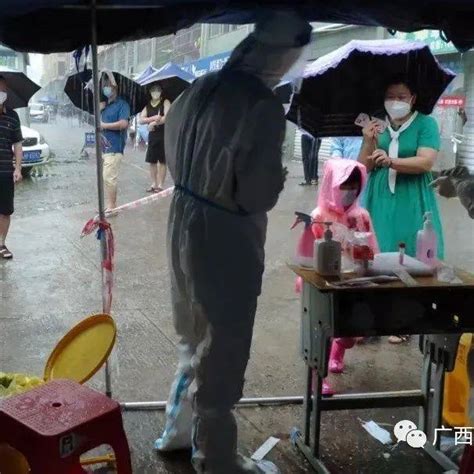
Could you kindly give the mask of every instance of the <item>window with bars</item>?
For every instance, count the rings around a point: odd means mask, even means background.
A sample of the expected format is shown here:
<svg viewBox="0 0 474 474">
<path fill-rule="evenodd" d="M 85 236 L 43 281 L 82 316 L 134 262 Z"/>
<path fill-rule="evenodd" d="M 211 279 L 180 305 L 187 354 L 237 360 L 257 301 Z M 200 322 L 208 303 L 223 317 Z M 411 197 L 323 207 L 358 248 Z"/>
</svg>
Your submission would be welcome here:
<svg viewBox="0 0 474 474">
<path fill-rule="evenodd" d="M 140 40 L 138 43 L 138 63 L 146 63 L 150 62 L 151 58 L 152 40 L 150 39 L 146 39 L 148 40 Z"/>
</svg>

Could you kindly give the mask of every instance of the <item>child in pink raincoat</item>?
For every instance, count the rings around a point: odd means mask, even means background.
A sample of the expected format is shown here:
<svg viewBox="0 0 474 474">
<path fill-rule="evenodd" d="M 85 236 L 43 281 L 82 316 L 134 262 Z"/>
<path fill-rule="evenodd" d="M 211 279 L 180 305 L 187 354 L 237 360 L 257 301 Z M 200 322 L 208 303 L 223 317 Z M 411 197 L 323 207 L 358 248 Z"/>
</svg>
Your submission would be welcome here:
<svg viewBox="0 0 474 474">
<path fill-rule="evenodd" d="M 368 243 L 375 255 L 379 251 L 377 241 L 369 213 L 359 205 L 359 198 L 367 181 L 367 172 L 365 166 L 356 161 L 344 159 L 331 159 L 326 163 L 317 201 L 317 206 L 312 213 L 312 217 L 315 222 L 331 222 L 344 224 L 350 231 L 372 233 Z M 329 365 L 330 373 L 342 373 L 344 369 L 344 356 L 346 349 L 353 347 L 357 338 L 335 338 L 332 342 Z M 311 226 L 316 239 L 322 239 L 325 229 L 323 225 L 316 223 Z M 328 383 L 324 380 L 323 387 L 323 393 L 328 394 L 333 393 Z"/>
</svg>

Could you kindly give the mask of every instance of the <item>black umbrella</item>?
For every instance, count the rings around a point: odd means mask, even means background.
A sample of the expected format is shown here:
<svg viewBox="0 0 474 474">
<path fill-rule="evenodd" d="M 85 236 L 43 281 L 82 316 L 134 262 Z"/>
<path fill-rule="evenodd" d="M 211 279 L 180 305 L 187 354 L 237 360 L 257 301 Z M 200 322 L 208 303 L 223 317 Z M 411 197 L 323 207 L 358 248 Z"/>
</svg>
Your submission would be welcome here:
<svg viewBox="0 0 474 474">
<path fill-rule="evenodd" d="M 40 90 L 40 87 L 30 79 L 22 72 L 4 68 L 0 68 L 0 75 L 4 77 L 7 83 L 8 91 L 8 96 L 5 105 L 8 108 L 13 109 L 27 107 L 30 99 L 36 92 Z"/>
<path fill-rule="evenodd" d="M 92 91 L 89 86 L 92 76 L 92 71 L 88 69 L 68 77 L 64 90 L 67 95 L 75 106 L 80 109 L 91 114 L 94 114 L 94 99 Z M 116 72 L 112 72 L 118 87 L 118 95 L 127 101 L 130 105 L 131 115 L 134 115 L 142 111 L 148 100 L 146 89 L 134 81 Z"/>
<path fill-rule="evenodd" d="M 429 115 L 447 86 L 454 79 L 455 74 L 440 65 L 425 43 L 395 40 L 360 41 L 354 40 L 307 66 L 299 94 L 295 94 L 287 118 L 315 136 L 353 136 L 361 134 L 361 129 L 353 123 L 360 113 L 384 117 L 384 93 L 387 82 L 396 75 L 404 76 L 415 87 L 417 94 L 416 110 Z"/>
<path fill-rule="evenodd" d="M 291 81 L 288 81 L 284 80 L 281 82 L 275 87 L 273 91 L 275 95 L 279 98 L 283 105 L 284 104 L 290 104 L 293 93 L 293 85 Z"/>
<path fill-rule="evenodd" d="M 186 89 L 195 78 L 193 74 L 189 73 L 178 66 L 170 62 L 146 77 L 140 83 L 149 87 L 154 83 L 158 83 L 162 88 L 165 97 L 171 101 L 173 101 Z"/>
</svg>

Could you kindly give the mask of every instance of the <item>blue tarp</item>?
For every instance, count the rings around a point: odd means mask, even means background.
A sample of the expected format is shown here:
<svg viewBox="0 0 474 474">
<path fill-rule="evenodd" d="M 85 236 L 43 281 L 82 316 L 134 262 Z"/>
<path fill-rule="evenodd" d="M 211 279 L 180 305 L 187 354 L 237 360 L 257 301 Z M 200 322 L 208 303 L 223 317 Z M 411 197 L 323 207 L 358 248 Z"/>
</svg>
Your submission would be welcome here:
<svg viewBox="0 0 474 474">
<path fill-rule="evenodd" d="M 474 0 L 393 0 L 385 2 L 381 0 L 262 0 L 258 1 L 238 0 L 100 0 L 98 14 L 98 38 L 99 44 L 170 34 L 197 22 L 242 24 L 254 22 L 260 7 L 272 8 L 285 7 L 298 9 L 310 21 L 376 26 L 381 26 L 402 31 L 414 31 L 422 29 L 442 30 L 449 39 L 462 51 L 474 46 Z M 0 42 L 18 50 L 46 53 L 73 50 L 90 43 L 90 0 L 2 0 L 2 12 L 0 16 Z"/>
</svg>

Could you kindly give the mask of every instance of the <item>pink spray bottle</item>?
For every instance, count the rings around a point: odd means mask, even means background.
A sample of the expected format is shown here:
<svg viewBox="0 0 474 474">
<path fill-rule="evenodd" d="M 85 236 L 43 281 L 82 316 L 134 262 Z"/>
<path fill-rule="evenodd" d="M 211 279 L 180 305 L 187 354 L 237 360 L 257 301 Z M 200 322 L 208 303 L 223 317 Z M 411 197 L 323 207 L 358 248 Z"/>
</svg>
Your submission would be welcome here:
<svg viewBox="0 0 474 474">
<path fill-rule="evenodd" d="M 300 212 L 295 212 L 296 220 L 291 229 L 293 229 L 300 223 L 304 223 L 304 229 L 299 239 L 297 247 L 294 261 L 296 265 L 304 267 L 313 268 L 314 264 L 313 258 L 315 238 L 311 228 L 312 222 L 312 218 L 310 215 Z"/>
</svg>

